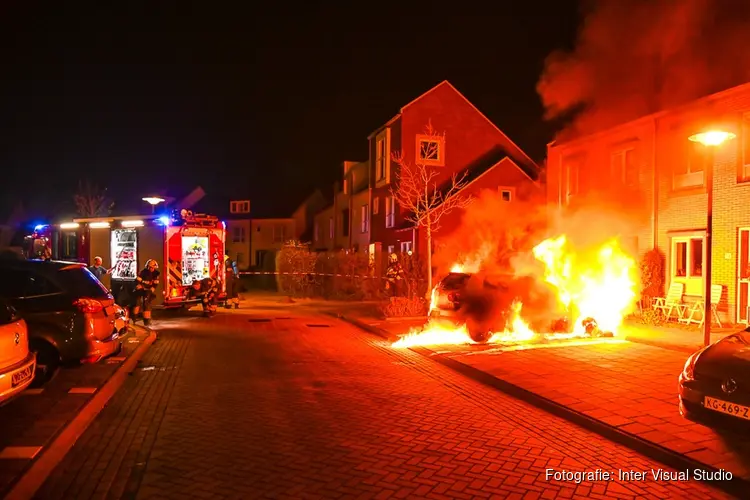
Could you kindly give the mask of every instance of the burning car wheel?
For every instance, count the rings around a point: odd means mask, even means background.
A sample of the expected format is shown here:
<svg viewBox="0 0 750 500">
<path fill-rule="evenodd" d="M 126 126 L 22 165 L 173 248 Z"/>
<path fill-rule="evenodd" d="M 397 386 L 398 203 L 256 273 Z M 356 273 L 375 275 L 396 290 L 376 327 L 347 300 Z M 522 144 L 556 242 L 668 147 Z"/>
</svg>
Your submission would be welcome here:
<svg viewBox="0 0 750 500">
<path fill-rule="evenodd" d="M 489 340 L 491 336 L 491 332 L 485 329 L 469 328 L 469 334 L 470 338 L 475 342 L 480 343 L 485 343 Z"/>
</svg>

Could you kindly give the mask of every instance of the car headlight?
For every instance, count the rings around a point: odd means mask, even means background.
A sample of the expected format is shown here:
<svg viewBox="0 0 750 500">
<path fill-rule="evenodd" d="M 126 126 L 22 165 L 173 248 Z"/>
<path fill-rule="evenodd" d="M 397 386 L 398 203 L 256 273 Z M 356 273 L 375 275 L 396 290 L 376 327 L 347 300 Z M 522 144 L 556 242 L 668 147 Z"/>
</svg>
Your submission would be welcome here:
<svg viewBox="0 0 750 500">
<path fill-rule="evenodd" d="M 694 373 L 695 365 L 699 356 L 702 350 L 696 352 L 689 356 L 685 363 L 683 370 L 681 375 L 683 380 L 688 381 L 694 380 Z"/>
</svg>

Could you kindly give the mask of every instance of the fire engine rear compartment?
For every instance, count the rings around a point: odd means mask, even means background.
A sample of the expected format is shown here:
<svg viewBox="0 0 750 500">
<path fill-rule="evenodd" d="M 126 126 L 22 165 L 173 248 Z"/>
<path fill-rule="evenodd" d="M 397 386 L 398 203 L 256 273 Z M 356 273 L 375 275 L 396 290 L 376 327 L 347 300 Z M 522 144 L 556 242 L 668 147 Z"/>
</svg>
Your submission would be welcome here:
<svg viewBox="0 0 750 500">
<path fill-rule="evenodd" d="M 181 307 L 187 304 L 185 296 L 193 279 L 201 279 L 207 275 L 220 282 L 219 300 L 225 299 L 224 274 L 225 230 L 223 222 L 209 216 L 192 214 L 186 221 L 176 221 L 157 216 L 117 217 L 77 219 L 70 223 L 52 226 L 46 232 L 49 236 L 53 260 L 72 260 L 90 264 L 97 255 L 102 258 L 104 267 L 113 271 L 101 280 L 117 297 L 123 287 L 132 287 L 136 277 L 149 258 L 158 261 L 161 274 L 154 305 L 160 307 Z"/>
</svg>

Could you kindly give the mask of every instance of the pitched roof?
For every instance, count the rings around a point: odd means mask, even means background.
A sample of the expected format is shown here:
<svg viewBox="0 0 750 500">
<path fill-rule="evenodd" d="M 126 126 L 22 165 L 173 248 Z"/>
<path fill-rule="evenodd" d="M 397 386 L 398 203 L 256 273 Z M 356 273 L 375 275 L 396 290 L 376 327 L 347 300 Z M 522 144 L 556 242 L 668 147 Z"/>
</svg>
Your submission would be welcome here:
<svg viewBox="0 0 750 500">
<path fill-rule="evenodd" d="M 538 169 L 530 170 L 527 165 L 519 165 L 514 159 L 502 146 L 497 145 L 470 164 L 457 175 L 466 175 L 463 179 L 464 186 L 462 190 L 469 186 L 473 182 L 507 158 L 518 168 L 526 174 L 531 180 L 537 182 L 540 172 Z M 439 187 L 438 191 L 444 196 L 452 187 L 452 179 L 448 179 Z M 409 229 L 415 226 L 411 221 L 405 221 L 395 229 L 398 230 Z"/>
</svg>

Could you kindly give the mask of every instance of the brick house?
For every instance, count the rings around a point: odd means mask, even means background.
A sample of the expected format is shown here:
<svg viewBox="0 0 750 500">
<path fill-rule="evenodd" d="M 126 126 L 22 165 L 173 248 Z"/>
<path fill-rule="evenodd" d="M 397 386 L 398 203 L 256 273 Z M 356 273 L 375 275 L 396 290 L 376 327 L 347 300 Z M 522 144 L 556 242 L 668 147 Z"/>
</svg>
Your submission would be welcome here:
<svg viewBox="0 0 750 500">
<path fill-rule="evenodd" d="M 344 161 L 343 165 L 342 182 L 334 184 L 333 193 L 333 202 L 315 214 L 312 238 L 312 248 L 317 251 L 343 249 L 366 249 L 369 243 L 370 215 L 368 180 L 369 165 L 367 161 L 362 162 Z"/>
<path fill-rule="evenodd" d="M 496 190 L 508 202 L 525 197 L 533 192 L 541 189 L 537 182 L 539 167 L 496 126 L 448 81 L 443 81 L 402 108 L 399 113 L 375 130 L 368 138 L 370 155 L 369 190 L 371 211 L 370 224 L 370 242 L 376 252 L 379 247 L 385 254 L 396 251 L 411 251 L 422 252 L 424 248 L 424 236 L 405 219 L 406 214 L 403 208 L 397 206 L 391 194 L 391 188 L 398 175 L 397 166 L 392 160 L 392 154 L 400 152 L 407 163 L 413 164 L 417 159 L 438 169 L 440 173 L 436 180 L 438 184 L 448 183 L 453 175 L 466 173 L 466 193 L 475 194 L 484 189 Z M 461 210 L 441 220 L 441 230 L 435 240 L 446 237 L 461 223 Z M 445 134 L 443 140 L 435 141 L 423 135 L 429 122 L 437 132 Z"/>
<path fill-rule="evenodd" d="M 638 207 L 639 223 L 632 236 L 640 254 L 657 247 L 665 256 L 665 283 L 667 287 L 674 282 L 684 283 L 687 302 L 702 297 L 707 207 L 705 172 L 711 157 L 704 146 L 687 140 L 692 134 L 716 127 L 735 133 L 737 138 L 715 148 L 713 159 L 714 183 L 712 281 L 724 287 L 719 309 L 724 321 L 748 323 L 748 293 L 750 289 L 750 212 L 745 207 L 745 201 L 750 194 L 750 82 L 694 101 L 680 107 L 653 114 L 591 135 L 549 144 L 547 163 L 547 200 L 561 208 L 572 205 L 590 193 L 609 194 L 624 201 L 623 207 Z"/>
</svg>

